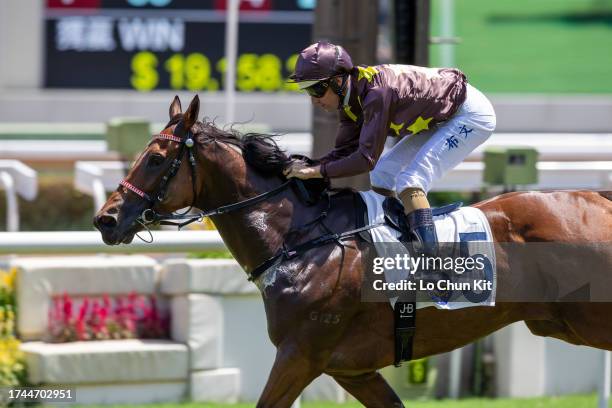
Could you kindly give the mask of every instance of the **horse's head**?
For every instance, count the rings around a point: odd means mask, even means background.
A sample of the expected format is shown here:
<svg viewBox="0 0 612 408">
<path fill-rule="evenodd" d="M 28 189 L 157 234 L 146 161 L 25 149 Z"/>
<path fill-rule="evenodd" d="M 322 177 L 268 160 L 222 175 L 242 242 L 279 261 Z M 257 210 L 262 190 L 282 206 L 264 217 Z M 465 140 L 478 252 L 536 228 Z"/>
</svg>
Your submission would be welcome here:
<svg viewBox="0 0 612 408">
<path fill-rule="evenodd" d="M 249 133 L 244 136 L 233 130 L 226 131 L 215 127 L 213 123 L 198 122 L 199 100 L 196 95 L 186 111 L 182 114 L 180 100 L 176 96 L 169 109 L 170 120 L 161 133 L 153 136 L 152 140 L 136 160 L 124 180 L 94 217 L 94 225 L 101 232 L 104 242 L 111 245 L 131 242 L 135 234 L 147 224 L 155 214 L 168 214 L 182 208 L 193 206 L 202 209 L 208 209 L 243 200 L 268 189 L 284 180 L 283 170 L 292 160 L 276 144 L 271 135 Z"/>
<path fill-rule="evenodd" d="M 142 217 L 144 211 L 152 207 L 159 213 L 169 213 L 193 204 L 201 187 L 196 180 L 197 176 L 194 162 L 194 173 L 190 168 L 190 153 L 195 149 L 192 128 L 197 121 L 199 109 L 199 99 L 196 95 L 183 114 L 179 98 L 175 97 L 169 109 L 170 120 L 161 133 L 155 136 L 137 159 L 117 190 L 113 192 L 105 204 L 94 217 L 94 225 L 101 232 L 104 242 L 111 245 L 131 242 L 135 234 L 143 228 Z"/>
</svg>

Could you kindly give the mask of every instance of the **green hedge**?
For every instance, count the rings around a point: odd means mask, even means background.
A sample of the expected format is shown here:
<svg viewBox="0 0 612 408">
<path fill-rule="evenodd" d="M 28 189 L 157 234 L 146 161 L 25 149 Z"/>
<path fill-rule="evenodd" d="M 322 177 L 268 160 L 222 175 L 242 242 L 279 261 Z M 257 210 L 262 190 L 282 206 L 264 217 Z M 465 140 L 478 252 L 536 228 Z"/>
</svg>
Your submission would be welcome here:
<svg viewBox="0 0 612 408">
<path fill-rule="evenodd" d="M 40 178 L 38 187 L 39 191 L 36 199 L 30 202 L 19 198 L 20 230 L 25 231 L 54 231 L 87 230 L 92 229 L 93 207 L 93 198 L 74 190 L 72 179 L 52 177 L 54 178 Z M 4 192 L 0 192 L 0 230 L 6 230 L 6 201 Z"/>
</svg>

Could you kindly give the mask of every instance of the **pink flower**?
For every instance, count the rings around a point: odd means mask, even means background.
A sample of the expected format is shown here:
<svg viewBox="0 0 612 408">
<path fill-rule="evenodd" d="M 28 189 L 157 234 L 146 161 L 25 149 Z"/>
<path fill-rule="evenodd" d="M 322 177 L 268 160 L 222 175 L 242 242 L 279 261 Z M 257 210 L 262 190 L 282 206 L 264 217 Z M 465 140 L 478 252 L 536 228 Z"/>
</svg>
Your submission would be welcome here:
<svg viewBox="0 0 612 408">
<path fill-rule="evenodd" d="M 89 298 L 85 297 L 81 305 L 77 319 L 75 323 L 75 330 L 76 336 L 78 340 L 87 340 L 89 337 L 88 332 L 87 321 L 86 317 L 89 307 Z"/>
<path fill-rule="evenodd" d="M 104 294 L 103 297 L 103 304 L 105 309 L 110 310 L 111 306 L 111 302 L 109 297 L 108 294 Z"/>
<path fill-rule="evenodd" d="M 169 317 L 167 313 L 159 308 L 157 300 L 154 296 L 142 296 L 132 292 L 125 296 L 112 299 L 107 294 L 103 295 L 102 302 L 85 297 L 79 306 L 78 314 L 74 317 L 75 304 L 72 298 L 66 294 L 59 298 L 54 299 L 53 304 L 49 312 L 49 332 L 53 340 L 58 341 L 88 340 L 97 339 L 144 338 L 167 338 L 169 330 Z"/>
<path fill-rule="evenodd" d="M 68 324 L 72 318 L 72 308 L 73 304 L 72 300 L 69 295 L 65 293 L 63 296 L 63 319 L 65 324 Z"/>
</svg>

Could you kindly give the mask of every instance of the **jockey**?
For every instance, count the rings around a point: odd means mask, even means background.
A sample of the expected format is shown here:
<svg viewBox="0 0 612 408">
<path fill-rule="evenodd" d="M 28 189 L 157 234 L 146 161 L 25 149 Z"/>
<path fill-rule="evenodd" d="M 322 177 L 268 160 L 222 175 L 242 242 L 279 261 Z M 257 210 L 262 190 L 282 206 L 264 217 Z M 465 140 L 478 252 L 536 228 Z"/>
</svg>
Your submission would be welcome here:
<svg viewBox="0 0 612 408">
<path fill-rule="evenodd" d="M 433 182 L 464 160 L 470 152 L 489 138 L 497 123 L 492 105 L 482 93 L 468 83 L 465 75 L 456 68 L 430 68 L 407 65 L 354 66 L 350 56 L 343 47 L 325 42 L 318 42 L 307 47 L 299 54 L 294 73 L 289 78 L 310 96 L 312 104 L 328 111 L 339 111 L 339 124 L 334 149 L 320 159 L 318 165 L 310 166 L 296 160 L 285 172 L 286 176 L 304 179 L 320 177 L 332 178 L 353 176 L 369 171 L 373 190 L 384 195 L 397 195 L 403 204 L 410 231 L 430 254 L 438 241 L 427 196 Z M 383 155 L 387 135 L 398 139 L 397 143 Z"/>
</svg>

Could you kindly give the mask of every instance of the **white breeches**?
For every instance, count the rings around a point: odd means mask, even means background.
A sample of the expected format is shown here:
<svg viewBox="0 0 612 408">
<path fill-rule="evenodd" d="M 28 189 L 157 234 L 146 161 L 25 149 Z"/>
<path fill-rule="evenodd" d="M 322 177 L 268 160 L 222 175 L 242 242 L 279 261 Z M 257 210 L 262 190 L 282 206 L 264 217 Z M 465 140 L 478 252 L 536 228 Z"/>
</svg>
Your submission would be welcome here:
<svg viewBox="0 0 612 408">
<path fill-rule="evenodd" d="M 428 193 L 433 183 L 461 162 L 478 146 L 486 141 L 492 133 L 496 125 L 496 116 L 490 101 L 480 91 L 468 84 L 465 101 L 452 118 L 431 129 L 411 136 L 405 136 L 389 150 L 381 156 L 375 167 L 370 174 L 371 185 L 399 193 L 407 188 L 419 188 Z"/>
</svg>

